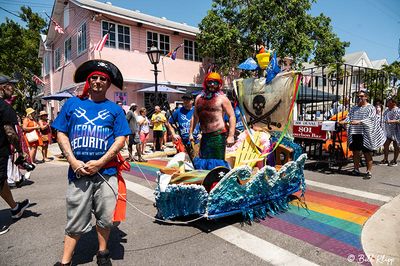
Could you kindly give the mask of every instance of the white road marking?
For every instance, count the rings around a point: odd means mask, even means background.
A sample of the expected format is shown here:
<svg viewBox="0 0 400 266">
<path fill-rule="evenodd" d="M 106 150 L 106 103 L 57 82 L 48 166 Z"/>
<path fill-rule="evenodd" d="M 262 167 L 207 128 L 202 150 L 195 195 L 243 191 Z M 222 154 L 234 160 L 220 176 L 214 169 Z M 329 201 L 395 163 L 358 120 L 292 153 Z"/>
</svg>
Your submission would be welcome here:
<svg viewBox="0 0 400 266">
<path fill-rule="evenodd" d="M 333 191 L 344 193 L 357 196 L 364 198 L 376 200 L 384 202 L 388 202 L 392 200 L 393 198 L 394 197 L 386 196 L 382 195 L 368 192 L 359 190 L 342 187 L 319 182 L 310 180 L 306 180 L 306 184 L 312 186 L 321 188 Z"/>
<path fill-rule="evenodd" d="M 213 231 L 211 233 L 236 246 L 252 254 L 273 265 L 294 265 L 298 266 L 303 265 L 318 265 L 271 243 L 248 233 L 233 226 L 230 225 Z M 126 180 L 125 179 L 127 189 L 150 201 L 155 202 L 155 198 L 153 190 L 139 184 Z"/>
</svg>

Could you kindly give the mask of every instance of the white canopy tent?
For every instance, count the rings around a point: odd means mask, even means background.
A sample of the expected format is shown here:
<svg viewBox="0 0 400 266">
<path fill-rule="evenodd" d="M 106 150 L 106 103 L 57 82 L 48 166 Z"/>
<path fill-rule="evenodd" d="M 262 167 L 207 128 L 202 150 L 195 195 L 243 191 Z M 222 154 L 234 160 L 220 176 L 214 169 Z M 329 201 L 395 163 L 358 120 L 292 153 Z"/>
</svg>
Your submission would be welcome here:
<svg viewBox="0 0 400 266">
<path fill-rule="evenodd" d="M 184 91 L 179 90 L 163 85 L 159 85 L 157 88 L 158 92 L 169 93 L 178 93 L 183 94 L 186 92 Z M 138 92 L 155 92 L 155 86 L 152 86 L 138 90 Z"/>
</svg>

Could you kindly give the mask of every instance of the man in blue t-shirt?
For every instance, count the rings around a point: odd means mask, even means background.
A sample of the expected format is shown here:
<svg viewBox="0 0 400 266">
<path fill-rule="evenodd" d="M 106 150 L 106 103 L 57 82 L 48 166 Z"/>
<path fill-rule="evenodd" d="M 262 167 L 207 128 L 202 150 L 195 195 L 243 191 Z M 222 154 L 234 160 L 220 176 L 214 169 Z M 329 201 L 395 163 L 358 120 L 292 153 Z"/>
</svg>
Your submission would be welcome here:
<svg viewBox="0 0 400 266">
<path fill-rule="evenodd" d="M 236 120 L 235 135 L 236 138 L 240 133 L 244 131 L 244 127 L 240 112 L 240 110 L 239 106 L 234 103 L 232 103 L 231 101 L 234 112 Z M 225 113 L 224 120 L 225 122 L 229 122 L 229 119 L 227 115 Z"/>
<path fill-rule="evenodd" d="M 70 265 L 73 253 L 80 236 L 84 233 L 91 230 L 91 213 L 93 212 L 96 218 L 96 229 L 99 241 L 99 249 L 97 255 L 97 264 L 102 265 L 111 265 L 110 256 L 106 247 L 113 221 L 114 212 L 116 208 L 118 187 L 116 164 L 110 165 L 115 160 L 117 155 L 124 146 L 127 137 L 131 132 L 123 111 L 119 106 L 106 98 L 106 93 L 111 84 L 121 89 L 123 88 L 123 80 L 121 72 L 114 64 L 104 60 L 90 60 L 79 66 L 75 73 L 74 82 L 77 83 L 85 81 L 85 86 L 81 96 L 71 98 L 66 102 L 52 125 L 58 131 L 57 136 L 58 143 L 65 157 L 70 165 L 68 173 L 67 204 L 67 224 L 65 229 L 64 252 L 61 262 L 57 265 Z"/>
<path fill-rule="evenodd" d="M 182 96 L 183 106 L 174 111 L 173 115 L 169 119 L 168 127 L 175 142 L 182 140 L 183 145 L 191 145 L 189 138 L 189 132 L 191 120 L 193 116 L 194 111 L 193 102 L 193 97 L 190 93 L 186 93 L 186 94 Z M 193 133 L 196 145 L 199 141 L 198 137 L 199 133 L 199 125 L 197 125 Z M 177 126 L 179 127 L 179 131 L 180 135 L 178 133 Z"/>
</svg>

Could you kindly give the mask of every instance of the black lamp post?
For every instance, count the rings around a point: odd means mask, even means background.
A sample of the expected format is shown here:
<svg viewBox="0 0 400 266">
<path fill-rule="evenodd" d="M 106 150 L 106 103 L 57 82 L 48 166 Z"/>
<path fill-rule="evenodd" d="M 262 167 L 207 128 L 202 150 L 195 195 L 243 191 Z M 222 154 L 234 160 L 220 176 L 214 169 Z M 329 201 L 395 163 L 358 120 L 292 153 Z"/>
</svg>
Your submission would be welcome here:
<svg viewBox="0 0 400 266">
<path fill-rule="evenodd" d="M 154 70 L 151 70 L 154 72 L 155 80 L 155 101 L 154 105 L 159 105 L 158 88 L 157 78 L 158 72 L 161 72 L 157 69 L 157 65 L 160 61 L 161 52 L 157 47 L 153 45 L 150 49 L 146 52 L 151 63 L 154 67 Z"/>
<path fill-rule="evenodd" d="M 336 77 L 332 76 L 334 77 L 331 77 L 329 81 L 331 86 L 332 92 L 333 94 L 334 92 L 335 86 L 337 85 L 337 81 Z"/>
</svg>

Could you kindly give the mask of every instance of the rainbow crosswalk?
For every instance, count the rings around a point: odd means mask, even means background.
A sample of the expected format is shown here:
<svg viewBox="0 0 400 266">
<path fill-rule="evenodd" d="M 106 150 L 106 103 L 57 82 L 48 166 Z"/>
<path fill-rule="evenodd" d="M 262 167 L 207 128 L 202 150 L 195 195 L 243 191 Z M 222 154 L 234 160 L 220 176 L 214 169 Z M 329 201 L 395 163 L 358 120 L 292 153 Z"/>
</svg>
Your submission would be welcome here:
<svg viewBox="0 0 400 266">
<path fill-rule="evenodd" d="M 362 227 L 367 220 L 372 215 L 378 210 L 380 206 L 326 193 L 316 191 L 308 188 L 305 194 L 307 208 L 301 207 L 298 201 L 292 201 L 290 209 L 286 212 L 260 222 L 261 226 L 262 225 L 312 245 L 326 251 L 342 257 L 346 258 L 351 254 L 356 255 L 365 255 L 362 248 L 361 241 L 361 235 Z M 128 173 L 138 177 L 145 175 L 148 180 L 155 181 L 157 171 L 166 165 L 167 161 L 163 160 L 152 160 L 148 162 L 137 164 L 132 162 L 131 169 Z"/>
</svg>

